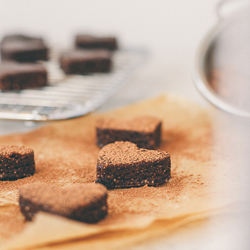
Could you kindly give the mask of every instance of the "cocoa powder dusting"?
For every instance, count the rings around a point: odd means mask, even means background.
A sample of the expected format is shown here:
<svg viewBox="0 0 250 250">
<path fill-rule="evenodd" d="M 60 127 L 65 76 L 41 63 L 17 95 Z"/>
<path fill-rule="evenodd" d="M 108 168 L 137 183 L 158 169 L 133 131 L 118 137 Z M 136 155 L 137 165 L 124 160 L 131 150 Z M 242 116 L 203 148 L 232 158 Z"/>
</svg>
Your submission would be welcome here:
<svg viewBox="0 0 250 250">
<path fill-rule="evenodd" d="M 120 189 L 108 191 L 108 216 L 98 224 L 102 226 L 123 223 L 132 216 L 167 216 L 176 212 L 184 201 L 188 201 L 205 192 L 209 185 L 208 175 L 211 170 L 209 167 L 211 150 L 210 151 L 211 130 L 209 118 L 205 111 L 193 105 L 181 105 L 180 99 L 166 99 L 158 102 L 152 101 L 149 106 L 139 104 L 134 114 L 132 107 L 108 113 L 108 117 L 130 119 L 136 115 L 144 112 L 145 116 L 155 114 L 163 120 L 162 137 L 162 142 L 159 149 L 170 153 L 172 165 L 172 177 L 170 181 L 159 187 L 150 187 L 146 186 L 138 188 Z M 15 205 L 18 200 L 18 189 L 26 183 L 42 182 L 64 187 L 68 187 L 78 183 L 91 183 L 95 181 L 97 157 L 100 150 L 96 145 L 95 128 L 96 122 L 101 116 L 88 116 L 72 120 L 57 122 L 51 125 L 26 134 L 5 136 L 0 138 L 0 144 L 8 144 L 25 145 L 35 150 L 36 173 L 30 177 L 13 181 L 0 181 L 0 200 L 4 199 L 16 203 L 12 206 L 0 207 L 0 240 L 12 236 L 23 229 L 26 223 L 19 210 L 19 206 Z"/>
<path fill-rule="evenodd" d="M 97 128 L 105 129 L 109 129 L 128 130 L 142 132 L 153 132 L 156 128 L 161 122 L 161 120 L 156 117 L 152 116 L 141 116 L 131 119 L 127 120 L 121 119 L 118 120 L 114 119 L 107 119 L 102 118 L 97 120 L 96 125 Z"/>
<path fill-rule="evenodd" d="M 11 156 L 14 154 L 19 155 L 29 154 L 33 153 L 33 150 L 24 146 L 12 145 L 0 145 L 0 156 L 10 157 Z"/>
<path fill-rule="evenodd" d="M 97 160 L 98 163 L 103 166 L 106 166 L 112 163 L 113 165 L 117 164 L 134 163 L 142 161 L 147 162 L 155 161 L 163 159 L 169 155 L 167 152 L 156 150 L 139 149 L 136 145 L 136 144 L 129 142 L 114 142 L 116 143 L 109 144 L 100 150 Z"/>
</svg>

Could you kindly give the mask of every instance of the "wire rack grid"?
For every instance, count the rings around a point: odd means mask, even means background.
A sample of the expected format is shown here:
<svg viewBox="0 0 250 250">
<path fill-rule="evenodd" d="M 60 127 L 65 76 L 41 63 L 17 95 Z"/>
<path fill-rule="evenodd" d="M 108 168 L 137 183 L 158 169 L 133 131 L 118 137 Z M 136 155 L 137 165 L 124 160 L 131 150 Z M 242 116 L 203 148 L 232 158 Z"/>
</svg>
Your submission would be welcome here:
<svg viewBox="0 0 250 250">
<path fill-rule="evenodd" d="M 83 76 L 77 75 L 72 75 L 66 76 L 61 70 L 58 63 L 58 52 L 52 53 L 50 61 L 44 63 L 48 71 L 49 85 L 39 89 L 27 89 L 19 91 L 0 92 L 0 119 L 24 120 L 29 121 L 42 121 L 66 119 L 81 116 L 93 111 L 99 107 L 118 90 L 121 85 L 125 83 L 127 79 L 138 67 L 145 59 L 147 53 L 143 50 L 131 49 L 114 52 L 113 57 L 113 70 L 109 73 L 97 73 Z"/>
</svg>

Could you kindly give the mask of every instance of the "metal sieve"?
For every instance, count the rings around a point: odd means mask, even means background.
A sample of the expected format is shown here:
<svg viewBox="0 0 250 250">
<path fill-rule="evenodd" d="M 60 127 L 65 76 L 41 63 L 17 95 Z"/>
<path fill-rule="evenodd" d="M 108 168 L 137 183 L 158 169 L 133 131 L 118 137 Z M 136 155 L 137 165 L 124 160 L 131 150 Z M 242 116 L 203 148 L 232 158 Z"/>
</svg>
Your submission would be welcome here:
<svg viewBox="0 0 250 250">
<path fill-rule="evenodd" d="M 195 59 L 195 64 L 193 72 L 193 79 L 197 88 L 204 97 L 216 107 L 235 115 L 246 117 L 250 117 L 250 6 L 248 5 L 243 9 L 239 10 L 225 18 L 221 17 L 220 8 L 229 1 L 222 1 L 219 4 L 217 9 L 220 17 L 218 22 L 209 32 L 206 36 L 198 49 Z"/>
</svg>

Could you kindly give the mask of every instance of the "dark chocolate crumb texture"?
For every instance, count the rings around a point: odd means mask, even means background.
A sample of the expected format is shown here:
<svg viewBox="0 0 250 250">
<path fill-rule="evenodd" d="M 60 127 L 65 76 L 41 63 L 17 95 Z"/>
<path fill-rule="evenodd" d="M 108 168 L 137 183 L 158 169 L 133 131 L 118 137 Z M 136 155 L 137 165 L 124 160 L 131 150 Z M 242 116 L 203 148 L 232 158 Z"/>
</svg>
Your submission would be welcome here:
<svg viewBox="0 0 250 250">
<path fill-rule="evenodd" d="M 75 50 L 71 51 L 65 52 L 61 55 L 60 60 L 60 65 L 63 71 L 67 74 L 78 74 L 82 75 L 87 74 L 100 72 L 100 73 L 104 72 L 108 72 L 111 70 L 112 64 L 111 58 L 111 54 L 109 51 L 105 50 Z"/>
<path fill-rule="evenodd" d="M 75 43 L 76 47 L 86 49 L 102 49 L 100 48 L 111 50 L 116 50 L 118 47 L 117 39 L 114 37 L 99 37 L 87 35 L 80 34 L 78 35 L 77 35 L 75 39 Z"/>
<path fill-rule="evenodd" d="M 21 178 L 27 177 L 32 175 L 35 173 L 35 169 L 34 152 L 33 150 L 27 147 L 23 146 L 14 146 L 16 145 L 6 146 L 2 145 L 1 147 L 0 145 L 0 181 L 9 180 L 15 180 Z"/>
<path fill-rule="evenodd" d="M 48 60 L 48 48 L 43 39 L 41 38 L 34 37 L 30 37 L 25 35 L 21 35 L 17 34 L 18 35 L 9 35 L 3 38 L 3 39 L 1 43 L 1 59 L 4 60 L 8 60 L 22 62 L 34 62 L 40 60 Z"/>
<path fill-rule="evenodd" d="M 161 139 L 161 127 L 162 123 L 158 118 L 151 116 L 141 116 L 143 117 L 138 117 L 131 120 L 116 120 L 112 119 L 104 118 L 97 120 L 96 127 L 97 145 L 102 148 L 104 146 L 110 143 L 117 141 L 129 141 L 135 143 L 138 147 L 142 148 L 151 149 L 155 149 L 159 146 Z"/>
<path fill-rule="evenodd" d="M 47 70 L 41 65 L 37 63 L 23 63 L 9 62 L 5 62 L 0 64 L 0 89 L 3 90 L 18 90 L 30 88 L 37 88 L 42 87 L 47 85 Z"/>
<path fill-rule="evenodd" d="M 90 223 L 95 223 L 104 218 L 107 214 L 107 198 L 108 194 L 107 190 L 103 185 L 94 183 L 77 184 L 77 185 L 69 187 L 61 187 L 49 185 L 45 183 L 33 183 L 22 186 L 19 190 L 19 202 L 21 211 L 27 220 L 32 220 L 35 214 L 40 211 L 46 212 L 62 216 L 79 221 Z"/>
<path fill-rule="evenodd" d="M 121 188 L 140 187 L 145 185 L 152 186 L 158 186 L 164 183 L 171 178 L 171 162 L 169 153 L 163 151 L 155 150 L 139 149 L 134 143 L 128 142 L 116 142 L 107 145 L 100 150 L 97 160 L 97 177 L 96 182 L 105 185 L 108 189 Z"/>
</svg>

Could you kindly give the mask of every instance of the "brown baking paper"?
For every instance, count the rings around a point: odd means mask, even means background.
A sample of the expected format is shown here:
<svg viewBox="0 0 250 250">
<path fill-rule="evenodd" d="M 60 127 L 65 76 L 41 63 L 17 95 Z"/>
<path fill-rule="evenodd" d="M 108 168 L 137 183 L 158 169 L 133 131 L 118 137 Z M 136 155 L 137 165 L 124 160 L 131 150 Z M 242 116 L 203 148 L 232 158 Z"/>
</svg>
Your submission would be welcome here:
<svg viewBox="0 0 250 250">
<path fill-rule="evenodd" d="M 33 148 L 35 152 L 36 172 L 34 176 L 14 181 L 0 181 L 0 244 L 3 249 L 33 249 L 39 247 L 43 249 L 78 249 L 82 247 L 97 249 L 114 249 L 128 246 L 169 232 L 192 221 L 204 221 L 222 205 L 212 198 L 217 191 L 213 186 L 215 170 L 219 166 L 212 161 L 212 135 L 211 118 L 207 109 L 202 108 L 183 98 L 171 95 L 166 95 L 103 114 L 94 114 L 75 119 L 57 122 L 50 125 L 25 134 L 9 135 L 0 138 L 0 144 L 12 144 L 25 145 Z M 25 184 L 39 181 L 61 186 L 69 186 L 77 183 L 94 182 L 96 177 L 96 161 L 99 150 L 95 143 L 95 120 L 100 117 L 113 117 L 119 119 L 133 118 L 139 115 L 154 115 L 163 120 L 163 131 L 160 149 L 170 152 L 172 164 L 172 177 L 170 181 L 159 187 L 150 187 L 110 190 L 108 200 L 108 216 L 103 220 L 95 225 L 91 225 L 44 213 L 39 213 L 33 222 L 25 222 L 18 205 L 18 188 Z"/>
</svg>

